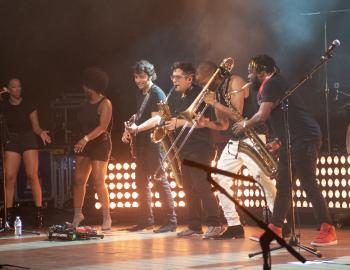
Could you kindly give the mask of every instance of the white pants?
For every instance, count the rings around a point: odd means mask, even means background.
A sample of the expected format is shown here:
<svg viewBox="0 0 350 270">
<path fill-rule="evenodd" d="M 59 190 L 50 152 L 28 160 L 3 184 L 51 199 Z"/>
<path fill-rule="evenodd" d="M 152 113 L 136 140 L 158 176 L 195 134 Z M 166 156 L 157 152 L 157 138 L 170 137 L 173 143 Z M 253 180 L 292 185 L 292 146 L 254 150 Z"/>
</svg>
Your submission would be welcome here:
<svg viewBox="0 0 350 270">
<path fill-rule="evenodd" d="M 270 210 L 273 211 L 273 206 L 276 195 L 276 189 L 273 183 L 269 177 L 263 173 L 261 169 L 256 163 L 255 161 L 245 154 L 238 151 L 238 147 L 239 141 L 230 140 L 227 144 L 220 157 L 218 161 L 217 168 L 228 171 L 234 173 L 238 173 L 244 164 L 245 165 L 256 181 L 260 183 L 264 190 L 263 191 L 266 197 L 267 204 Z M 235 207 L 234 203 L 223 194 L 219 192 L 218 197 L 220 202 L 226 219 L 229 226 L 240 225 L 240 219 Z M 219 174 L 214 177 L 215 181 L 223 187 L 231 195 L 233 195 L 233 192 L 231 188 L 234 182 L 232 178 Z M 245 139 L 244 142 L 251 145 L 250 139 Z"/>
</svg>

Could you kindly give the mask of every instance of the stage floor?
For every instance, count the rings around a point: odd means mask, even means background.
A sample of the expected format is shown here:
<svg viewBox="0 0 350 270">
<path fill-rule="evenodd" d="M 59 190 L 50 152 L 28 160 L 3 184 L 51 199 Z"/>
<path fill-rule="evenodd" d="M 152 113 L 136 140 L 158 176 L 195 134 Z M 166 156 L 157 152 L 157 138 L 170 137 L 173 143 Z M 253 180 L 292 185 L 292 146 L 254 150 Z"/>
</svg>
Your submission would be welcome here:
<svg viewBox="0 0 350 270">
<path fill-rule="evenodd" d="M 38 236 L 27 235 L 15 240 L 13 235 L 0 234 L 0 264 L 9 264 L 36 269 L 87 269 L 143 269 L 217 269 L 221 270 L 254 269 L 262 269 L 262 256 L 248 258 L 248 254 L 260 250 L 259 244 L 248 239 L 249 236 L 258 232 L 258 227 L 246 227 L 246 239 L 240 239 L 219 241 L 215 240 L 203 240 L 199 237 L 183 238 L 177 238 L 175 233 L 155 234 L 151 231 L 132 233 L 125 231 L 123 227 L 113 227 L 112 231 L 105 234 L 104 239 L 79 241 L 48 241 L 45 232 Z M 319 258 L 304 251 L 300 253 L 309 261 L 302 265 L 284 249 L 272 253 L 272 269 L 350 269 L 350 229 L 343 229 L 338 232 L 338 245 L 319 249 L 323 256 Z M 308 245 L 317 233 L 316 229 L 304 228 L 301 232 L 301 242 Z M 17 269 L 12 267 L 5 267 L 2 269 Z"/>
</svg>

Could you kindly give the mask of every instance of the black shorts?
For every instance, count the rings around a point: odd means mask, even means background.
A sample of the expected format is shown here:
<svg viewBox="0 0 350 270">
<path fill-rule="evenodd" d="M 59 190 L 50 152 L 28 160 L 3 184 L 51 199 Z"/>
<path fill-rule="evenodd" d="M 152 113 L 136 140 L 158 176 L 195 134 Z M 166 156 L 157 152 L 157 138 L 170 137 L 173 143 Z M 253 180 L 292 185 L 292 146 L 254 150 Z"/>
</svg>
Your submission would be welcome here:
<svg viewBox="0 0 350 270">
<path fill-rule="evenodd" d="M 33 131 L 29 130 L 31 131 L 26 131 L 19 133 L 8 132 L 7 137 L 5 141 L 4 147 L 4 151 L 7 151 L 16 152 L 20 154 L 28 150 L 38 150 L 39 148 L 36 135 Z"/>
<path fill-rule="evenodd" d="M 111 138 L 109 133 L 103 133 L 98 137 L 88 142 L 85 147 L 81 153 L 75 154 L 78 156 L 83 156 L 88 157 L 92 160 L 104 161 L 105 162 L 109 161 L 112 147 Z"/>
</svg>

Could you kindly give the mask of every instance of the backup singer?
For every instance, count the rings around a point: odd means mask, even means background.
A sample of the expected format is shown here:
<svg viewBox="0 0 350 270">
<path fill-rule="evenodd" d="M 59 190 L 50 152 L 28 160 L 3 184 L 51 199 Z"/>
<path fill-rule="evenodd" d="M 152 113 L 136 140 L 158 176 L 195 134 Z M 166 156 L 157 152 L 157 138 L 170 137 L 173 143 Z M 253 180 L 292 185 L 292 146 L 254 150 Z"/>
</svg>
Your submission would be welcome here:
<svg viewBox="0 0 350 270">
<path fill-rule="evenodd" d="M 151 191 L 149 185 L 151 179 L 155 187 L 159 187 L 160 195 L 164 209 L 165 207 L 166 216 L 160 228 L 153 231 L 156 233 L 162 233 L 176 230 L 177 224 L 177 220 L 174 208 L 174 203 L 169 182 L 165 177 L 165 173 L 161 165 L 161 158 L 159 145 L 152 142 L 150 138 L 150 130 L 156 126 L 157 122 L 154 117 L 158 114 L 158 108 L 157 104 L 165 99 L 165 95 L 162 89 L 153 83 L 157 76 L 153 65 L 149 62 L 145 60 L 139 60 L 134 67 L 134 82 L 139 90 L 137 93 L 137 104 L 138 112 L 135 117 L 137 121 L 131 126 L 126 128 L 122 137 L 122 141 L 129 144 L 131 139 L 136 135 L 136 160 L 137 164 L 136 171 L 137 180 L 136 184 L 139 196 L 140 208 L 139 217 L 136 225 L 129 229 L 131 231 L 136 231 L 148 228 L 153 227 L 154 223 L 154 217 L 151 204 L 152 200 L 151 195 Z M 157 179 L 154 179 L 154 175 L 158 168 L 162 168 L 157 173 Z"/>
<path fill-rule="evenodd" d="M 240 140 L 252 146 L 250 139 L 243 136 L 234 135 L 230 129 L 231 137 L 223 151 L 217 163 L 217 168 L 234 173 L 238 173 L 244 164 L 252 174 L 253 178 L 261 184 L 270 210 L 273 211 L 273 204 L 276 193 L 276 188 L 268 176 L 264 174 L 262 170 L 256 162 L 249 156 L 239 151 Z M 249 96 L 249 89 L 241 89 L 245 85 L 245 81 L 240 76 L 232 75 L 227 84 L 222 87 L 227 89 L 218 89 L 219 91 L 219 99 L 222 103 L 216 100 L 213 92 L 207 96 L 205 101 L 214 107 L 219 122 L 213 122 L 206 119 L 201 119 L 200 124 L 215 130 L 226 130 L 229 126 L 229 120 L 227 115 L 222 112 L 228 108 L 222 104 L 225 98 L 223 95 L 228 94 L 230 103 L 244 116 L 248 116 L 253 109 L 250 105 L 251 99 Z M 218 240 L 225 239 L 240 238 L 244 237 L 244 229 L 240 222 L 240 218 L 236 210 L 234 203 L 223 194 L 219 193 L 218 195 L 228 226 L 225 232 L 214 238 Z M 211 62 L 204 62 L 198 66 L 196 77 L 198 82 L 203 86 L 208 82 L 210 78 L 217 68 L 215 64 Z M 232 187 L 234 183 L 232 178 L 219 174 L 214 178 L 218 183 L 226 189 L 229 194 L 233 195 Z M 219 84 L 218 79 L 211 84 L 214 86 Z"/>
<path fill-rule="evenodd" d="M 274 132 L 282 142 L 282 146 L 279 152 L 279 163 L 277 181 L 277 193 L 271 222 L 268 226 L 277 234 L 282 237 L 281 228 L 287 212 L 290 206 L 290 202 L 291 184 L 288 177 L 288 167 L 286 149 L 286 138 L 283 113 L 281 106 L 276 107 L 276 103 L 284 94 L 287 89 L 287 84 L 284 78 L 279 74 L 279 70 L 276 65 L 274 59 L 266 55 L 259 55 L 251 60 L 249 66 L 249 76 L 253 82 L 260 84 L 259 92 L 258 96 L 260 104 L 259 111 L 249 119 L 236 123 L 235 128 L 235 134 L 243 132 L 246 127 L 252 127 L 266 120 L 270 120 Z M 321 132 L 318 124 L 306 110 L 302 99 L 298 91 L 289 98 L 288 106 L 289 110 L 289 121 L 291 144 L 291 155 L 293 171 L 295 172 L 295 177 L 299 178 L 302 187 L 305 191 L 312 204 L 316 219 L 321 225 L 319 234 L 311 244 L 315 246 L 324 246 L 337 244 L 337 239 L 335 230 L 324 198 L 320 190 L 316 180 L 316 169 L 317 157 L 321 143 Z"/>
<path fill-rule="evenodd" d="M 4 145 L 4 158 L 5 180 L 7 219 L 8 224 L 12 227 L 14 220 L 13 205 L 14 193 L 14 189 L 21 160 L 22 158 L 26 174 L 32 189 L 34 202 L 36 207 L 35 222 L 35 226 L 40 229 L 43 225 L 42 204 L 42 189 L 39 181 L 38 172 L 38 145 L 36 135 L 39 135 L 44 145 L 51 143 L 51 139 L 47 131 L 42 129 L 39 124 L 37 110 L 33 103 L 22 97 L 22 86 L 20 80 L 16 78 L 11 78 L 8 83 L 8 87 L 9 99 L 2 102 L 1 106 L 3 114 L 5 142 Z"/>
<path fill-rule="evenodd" d="M 108 191 L 105 185 L 105 177 L 112 147 L 111 138 L 111 131 L 113 122 L 112 115 L 112 102 L 106 97 L 103 94 L 108 85 L 109 80 L 107 74 L 102 70 L 98 68 L 90 68 L 83 71 L 82 87 L 88 99 L 88 100 L 82 107 L 78 115 L 78 119 L 82 133 L 82 137 L 74 146 L 74 150 L 76 154 L 76 166 L 74 178 L 74 186 L 73 190 L 74 200 L 74 218 L 72 223 L 75 228 L 83 221 L 84 217 L 82 210 L 86 188 L 86 184 L 90 175 L 91 176 L 100 201 L 102 205 L 103 221 L 101 228 L 103 230 L 110 230 L 112 223 L 109 206 L 109 196 Z"/>
<path fill-rule="evenodd" d="M 186 195 L 188 214 L 188 219 L 189 223 L 188 228 L 178 233 L 178 237 L 186 237 L 195 234 L 203 234 L 201 218 L 202 208 L 206 218 L 206 223 L 208 229 L 202 238 L 210 238 L 219 235 L 221 231 L 221 226 L 219 220 L 219 214 L 218 203 L 214 195 L 211 190 L 211 186 L 207 179 L 206 172 L 200 170 L 195 168 L 191 168 L 187 166 L 182 166 L 183 180 L 183 185 Z M 193 102 L 202 89 L 194 84 L 195 70 L 191 64 L 187 63 L 175 62 L 172 67 L 172 73 L 171 77 L 175 90 L 174 94 L 169 97 L 169 104 L 172 114 L 175 115 L 182 111 L 186 110 Z M 204 164 L 210 165 L 213 155 L 210 132 L 209 128 L 196 128 L 191 135 L 180 152 L 181 158 L 185 158 L 191 160 L 195 160 Z M 175 117 L 166 122 L 166 128 L 170 130 L 175 130 L 178 132 L 187 122 L 183 119 Z"/>
</svg>

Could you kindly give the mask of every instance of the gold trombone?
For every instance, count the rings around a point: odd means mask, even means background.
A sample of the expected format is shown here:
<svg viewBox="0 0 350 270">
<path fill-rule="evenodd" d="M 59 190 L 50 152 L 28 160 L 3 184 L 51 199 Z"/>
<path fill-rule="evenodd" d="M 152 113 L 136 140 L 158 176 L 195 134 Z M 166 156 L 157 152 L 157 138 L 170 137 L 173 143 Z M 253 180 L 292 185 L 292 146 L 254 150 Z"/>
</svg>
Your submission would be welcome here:
<svg viewBox="0 0 350 270">
<path fill-rule="evenodd" d="M 179 155 L 181 150 L 196 127 L 197 127 L 198 123 L 194 118 L 199 118 L 203 116 L 205 112 L 208 107 L 208 104 L 205 104 L 204 108 L 198 113 L 197 112 L 199 108 L 204 101 L 205 96 L 210 92 L 209 88 L 211 84 L 214 80 L 216 76 L 226 77 L 230 76 L 230 72 L 234 66 L 234 62 L 233 58 L 229 57 L 224 59 L 220 65 L 195 99 L 189 107 L 184 111 L 178 114 L 179 116 L 187 121 L 182 128 L 180 132 L 175 139 L 173 143 L 169 149 L 166 153 L 162 160 L 162 164 L 166 161 L 169 155 L 174 149 L 182 136 L 187 127 L 189 127 L 189 124 L 192 123 L 192 125 L 190 129 L 177 149 L 175 156 Z M 173 159 L 168 160 L 169 164 L 173 162 L 175 157 L 171 158 Z"/>
</svg>

